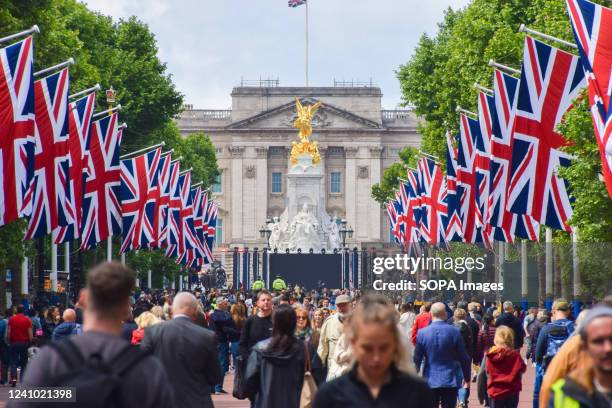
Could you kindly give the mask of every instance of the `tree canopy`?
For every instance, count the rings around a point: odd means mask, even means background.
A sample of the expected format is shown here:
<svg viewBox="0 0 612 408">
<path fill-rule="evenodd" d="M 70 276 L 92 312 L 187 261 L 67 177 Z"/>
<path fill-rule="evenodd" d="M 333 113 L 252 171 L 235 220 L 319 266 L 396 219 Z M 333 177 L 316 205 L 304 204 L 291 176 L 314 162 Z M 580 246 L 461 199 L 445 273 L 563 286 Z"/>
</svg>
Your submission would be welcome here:
<svg viewBox="0 0 612 408">
<path fill-rule="evenodd" d="M 192 182 L 202 181 L 204 188 L 211 185 L 218 171 L 214 147 L 208 137 L 201 133 L 182 139 L 174 120 L 182 109 L 183 97 L 176 89 L 164 63 L 160 61 L 155 37 L 146 24 L 133 17 L 114 21 L 111 17 L 89 10 L 86 5 L 75 0 L 0 0 L 0 35 L 7 35 L 26 29 L 37 23 L 41 32 L 34 36 L 34 63 L 36 71 L 74 57 L 75 63 L 70 69 L 71 94 L 99 83 L 104 91 L 112 86 L 117 92 L 116 101 L 123 106 L 119 119 L 129 124 L 123 135 L 121 151 L 125 153 L 145 147 L 164 140 L 167 148 L 174 148 L 176 156 L 183 155 L 185 167 L 192 167 Z M 25 222 L 21 221 L 0 228 L 0 270 L 18 263 L 23 257 L 24 251 L 30 249 L 30 243 L 21 244 Z M 97 111 L 107 108 L 104 92 L 98 92 Z M 172 269 L 172 260 L 155 258 L 156 262 L 168 261 L 168 268 Z M 150 265 L 154 260 L 147 260 L 145 264 Z"/>
</svg>

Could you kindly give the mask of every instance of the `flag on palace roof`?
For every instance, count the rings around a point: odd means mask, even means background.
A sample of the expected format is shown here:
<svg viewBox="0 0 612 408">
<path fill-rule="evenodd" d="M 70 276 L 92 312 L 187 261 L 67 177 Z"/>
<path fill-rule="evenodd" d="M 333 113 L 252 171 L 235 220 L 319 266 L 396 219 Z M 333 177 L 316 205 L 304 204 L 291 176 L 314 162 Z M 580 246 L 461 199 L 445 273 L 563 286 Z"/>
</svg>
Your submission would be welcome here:
<svg viewBox="0 0 612 408">
<path fill-rule="evenodd" d="M 288 6 L 294 8 L 304 4 L 306 4 L 307 0 L 288 0 Z"/>
</svg>

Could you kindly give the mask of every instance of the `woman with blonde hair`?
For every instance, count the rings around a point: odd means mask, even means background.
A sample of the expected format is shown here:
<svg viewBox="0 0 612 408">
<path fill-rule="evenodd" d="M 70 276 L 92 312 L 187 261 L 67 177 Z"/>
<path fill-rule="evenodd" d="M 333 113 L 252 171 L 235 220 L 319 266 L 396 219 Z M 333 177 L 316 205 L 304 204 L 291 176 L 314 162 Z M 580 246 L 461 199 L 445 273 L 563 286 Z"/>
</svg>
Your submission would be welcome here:
<svg viewBox="0 0 612 408">
<path fill-rule="evenodd" d="M 134 320 L 138 327 L 137 329 L 132 332 L 131 345 L 139 345 L 144 337 L 144 332 L 145 328 L 161 322 L 152 312 L 146 311 L 141 314 Z"/>
<path fill-rule="evenodd" d="M 381 295 L 365 295 L 357 305 L 345 329 L 353 354 L 354 364 L 348 373 L 322 385 L 315 397 L 313 408 L 328 408 L 354 406 L 364 407 L 387 406 L 397 406 L 400 401 L 403 406 L 420 406 L 429 408 L 434 406 L 434 396 L 424 381 L 414 375 L 414 371 L 410 364 L 408 354 L 402 344 L 401 337 L 398 327 L 399 316 L 390 300 Z"/>
<path fill-rule="evenodd" d="M 526 365 L 518 350 L 514 349 L 514 331 L 510 328 L 506 326 L 499 326 L 496 330 L 494 340 L 494 345 L 485 355 L 483 367 L 484 371 L 480 381 L 484 381 L 486 374 L 486 391 L 491 408 L 515 408 L 518 406 L 519 394 L 522 388 L 522 376 L 526 369 Z M 483 400 L 487 399 L 482 394 L 479 389 L 479 399 Z"/>
<path fill-rule="evenodd" d="M 320 332 L 321 329 L 324 322 L 324 315 L 322 309 L 317 309 L 313 312 L 312 316 L 311 325 L 312 329 L 316 332 Z"/>
<path fill-rule="evenodd" d="M 163 309 L 161 306 L 157 305 L 151 308 L 150 312 L 161 321 L 164 320 L 164 316 Z"/>
</svg>

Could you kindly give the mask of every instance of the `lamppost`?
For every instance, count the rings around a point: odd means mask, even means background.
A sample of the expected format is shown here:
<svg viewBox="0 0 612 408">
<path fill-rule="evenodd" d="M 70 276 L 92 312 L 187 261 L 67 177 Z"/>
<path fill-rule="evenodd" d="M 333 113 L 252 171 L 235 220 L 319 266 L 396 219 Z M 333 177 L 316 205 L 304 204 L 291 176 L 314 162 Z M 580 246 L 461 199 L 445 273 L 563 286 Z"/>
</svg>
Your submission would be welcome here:
<svg viewBox="0 0 612 408">
<path fill-rule="evenodd" d="M 259 230 L 261 239 L 262 238 L 266 238 L 267 246 L 268 248 L 269 246 L 269 241 L 271 234 L 272 231 L 267 227 L 268 224 L 272 222 L 273 221 L 269 218 L 268 218 L 265 225 L 261 226 L 260 230 Z"/>
<path fill-rule="evenodd" d="M 341 221 L 341 227 L 339 231 L 341 235 L 342 239 L 343 247 L 346 247 L 346 240 L 347 234 L 349 239 L 352 238 L 354 230 L 349 226 L 347 228 L 347 221 L 343 218 Z"/>
</svg>

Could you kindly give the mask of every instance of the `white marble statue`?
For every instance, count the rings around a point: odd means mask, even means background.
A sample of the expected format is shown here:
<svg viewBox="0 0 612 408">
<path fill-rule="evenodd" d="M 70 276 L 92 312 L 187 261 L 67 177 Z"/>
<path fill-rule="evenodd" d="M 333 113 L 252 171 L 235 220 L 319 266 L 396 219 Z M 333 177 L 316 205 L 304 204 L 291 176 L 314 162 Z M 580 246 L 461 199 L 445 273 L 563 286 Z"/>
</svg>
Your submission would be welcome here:
<svg viewBox="0 0 612 408">
<path fill-rule="evenodd" d="M 302 208 L 296 215 L 289 226 L 289 249 L 296 252 L 299 247 L 303 251 L 307 251 L 311 248 L 316 251 L 321 250 L 321 242 L 319 234 L 319 223 L 315 216 L 309 211 L 307 202 L 306 204 L 305 202 Z"/>
</svg>

